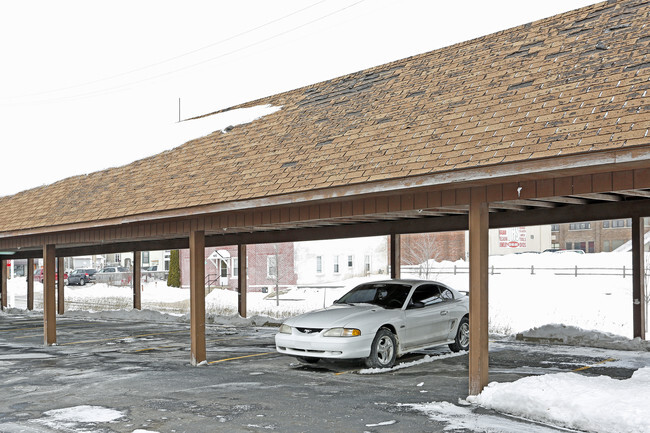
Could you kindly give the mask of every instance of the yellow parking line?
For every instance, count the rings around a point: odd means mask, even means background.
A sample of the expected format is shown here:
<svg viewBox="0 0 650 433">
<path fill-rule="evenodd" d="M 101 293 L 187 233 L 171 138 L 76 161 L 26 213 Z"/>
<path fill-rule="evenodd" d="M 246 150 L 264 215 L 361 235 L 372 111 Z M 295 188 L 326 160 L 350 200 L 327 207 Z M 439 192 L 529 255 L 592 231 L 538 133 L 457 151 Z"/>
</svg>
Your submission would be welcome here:
<svg viewBox="0 0 650 433">
<path fill-rule="evenodd" d="M 213 364 L 228 361 L 246 358 L 261 356 L 270 354 L 274 354 L 276 352 L 265 352 L 267 353 L 263 353 L 248 355 L 242 356 L 229 358 L 208 362 L 208 364 Z"/>
<path fill-rule="evenodd" d="M 157 346 L 157 347 L 141 349 L 136 350 L 133 352 L 140 352 L 156 350 L 158 349 L 173 348 L 180 347 L 178 346 Z"/>
<path fill-rule="evenodd" d="M 60 346 L 67 345 L 72 345 L 90 343 L 106 341 L 122 340 L 128 338 L 137 338 L 157 335 L 170 334 L 185 332 L 190 332 L 187 330 L 181 330 L 179 331 L 173 331 L 153 333 L 136 335 L 126 336 L 111 338 L 102 339 L 86 340 L 79 341 L 59 344 Z"/>
<path fill-rule="evenodd" d="M 616 361 L 616 359 L 610 358 L 603 360 L 596 363 L 592 365 L 581 367 L 573 370 L 574 372 L 577 371 L 581 371 L 592 368 L 604 363 Z"/>
<path fill-rule="evenodd" d="M 333 374 L 336 375 L 342 375 L 346 374 L 355 373 L 359 371 L 357 370 L 349 370 L 351 371 L 346 371 L 335 373 Z"/>
</svg>

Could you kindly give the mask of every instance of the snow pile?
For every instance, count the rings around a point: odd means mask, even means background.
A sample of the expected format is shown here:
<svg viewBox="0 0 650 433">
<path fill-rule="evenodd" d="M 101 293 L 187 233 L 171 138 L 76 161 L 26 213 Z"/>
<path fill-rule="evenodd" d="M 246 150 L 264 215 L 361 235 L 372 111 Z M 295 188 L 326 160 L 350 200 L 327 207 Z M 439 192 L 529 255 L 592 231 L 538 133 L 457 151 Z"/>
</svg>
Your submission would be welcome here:
<svg viewBox="0 0 650 433">
<path fill-rule="evenodd" d="M 215 114 L 177 123 L 173 131 L 175 135 L 177 143 L 184 143 L 191 140 L 211 134 L 213 132 L 220 130 L 225 134 L 234 126 L 250 123 L 260 118 L 275 113 L 283 107 L 274 106 L 267 104 L 252 107 L 242 108 L 226 111 Z"/>
<path fill-rule="evenodd" d="M 468 402 L 487 408 L 533 420 L 591 432 L 625 433 L 650 432 L 650 404 L 650 366 L 636 371 L 629 380 L 618 380 L 605 376 L 592 377 L 571 373 L 563 373 L 526 377 L 511 383 L 491 383 L 477 396 L 467 397 Z"/>
<path fill-rule="evenodd" d="M 119 411 L 98 406 L 82 405 L 78 406 L 52 410 L 44 412 L 45 418 L 38 419 L 34 421 L 56 430 L 68 430 L 79 431 L 79 424 L 87 424 L 106 423 L 113 422 L 125 416 Z M 84 428 L 80 431 L 89 431 Z"/>
<path fill-rule="evenodd" d="M 411 367 L 416 365 L 428 363 L 443 359 L 462 356 L 466 356 L 468 352 L 459 352 L 457 353 L 450 353 L 439 355 L 432 356 L 426 355 L 421 359 L 409 362 L 400 363 L 391 368 L 374 368 L 362 369 L 358 371 L 358 374 L 381 374 L 395 371 L 401 369 Z"/>
<path fill-rule="evenodd" d="M 641 340 L 640 338 L 630 339 L 622 337 L 622 336 L 595 330 L 585 330 L 578 327 L 570 326 L 559 324 L 551 324 L 531 329 L 517 335 L 515 339 L 529 342 L 552 343 L 556 343 L 573 346 L 584 346 L 620 350 L 645 351 L 650 351 L 650 341 Z"/>
</svg>

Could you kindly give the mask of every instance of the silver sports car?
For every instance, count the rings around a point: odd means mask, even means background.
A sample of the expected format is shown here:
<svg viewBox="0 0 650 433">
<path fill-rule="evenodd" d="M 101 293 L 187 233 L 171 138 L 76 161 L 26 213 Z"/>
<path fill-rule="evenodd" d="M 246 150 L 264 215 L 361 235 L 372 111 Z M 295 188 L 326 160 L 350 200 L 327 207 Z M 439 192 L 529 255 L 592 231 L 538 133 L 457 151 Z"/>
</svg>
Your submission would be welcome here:
<svg viewBox="0 0 650 433">
<path fill-rule="evenodd" d="M 305 362 L 316 362 L 322 358 L 334 358 L 343 359 L 364 358 L 367 366 L 373 368 L 387 368 L 393 366 L 397 357 L 416 350 L 447 344 L 452 351 L 469 350 L 469 297 L 439 282 L 418 280 L 388 280 L 361 284 L 350 291 L 328 308 L 307 313 L 285 320 L 275 337 L 277 352 L 292 355 Z"/>
</svg>

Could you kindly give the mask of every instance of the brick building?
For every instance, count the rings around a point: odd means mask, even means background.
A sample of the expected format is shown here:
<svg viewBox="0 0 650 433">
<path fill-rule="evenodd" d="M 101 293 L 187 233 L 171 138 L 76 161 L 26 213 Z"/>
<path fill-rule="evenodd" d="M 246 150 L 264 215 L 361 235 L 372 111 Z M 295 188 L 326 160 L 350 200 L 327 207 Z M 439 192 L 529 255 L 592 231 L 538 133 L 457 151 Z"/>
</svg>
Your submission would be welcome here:
<svg viewBox="0 0 650 433">
<path fill-rule="evenodd" d="M 426 233 L 419 234 L 405 235 L 401 236 L 402 265 L 418 265 L 428 260 L 433 259 L 439 262 L 445 260 L 454 261 L 465 258 L 465 232 L 458 231 L 452 232 Z"/>
<path fill-rule="evenodd" d="M 553 248 L 582 250 L 587 253 L 609 252 L 614 250 L 631 240 L 631 219 L 617 219 L 611 220 L 585 222 L 566 224 L 553 224 L 551 228 Z M 650 231 L 650 218 L 645 218 L 645 222 L 646 232 Z M 646 252 L 650 247 L 646 244 Z"/>
<path fill-rule="evenodd" d="M 277 285 L 284 287 L 297 284 L 297 277 L 294 267 L 294 243 L 279 243 L 277 244 L 263 244 L 249 245 L 247 253 L 248 263 L 248 287 L 250 291 L 261 291 L 265 287 L 269 288 Z M 205 271 L 206 285 L 226 287 L 233 290 L 238 288 L 238 259 L 236 246 L 205 248 Z M 189 259 L 190 261 L 189 250 L 180 250 L 181 285 L 189 288 Z"/>
</svg>

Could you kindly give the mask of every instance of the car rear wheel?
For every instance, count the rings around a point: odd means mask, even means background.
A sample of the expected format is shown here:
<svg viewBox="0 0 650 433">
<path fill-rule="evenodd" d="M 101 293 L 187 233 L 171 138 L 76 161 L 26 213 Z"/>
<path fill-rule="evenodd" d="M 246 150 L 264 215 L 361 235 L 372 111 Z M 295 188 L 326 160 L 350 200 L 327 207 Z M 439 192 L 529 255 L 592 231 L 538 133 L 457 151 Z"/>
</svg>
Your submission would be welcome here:
<svg viewBox="0 0 650 433">
<path fill-rule="evenodd" d="M 85 286 L 85 279 L 83 278 L 81 278 L 79 282 L 79 285 L 83 286 L 84 284 Z"/>
<path fill-rule="evenodd" d="M 365 359 L 366 366 L 370 368 L 389 368 L 394 365 L 396 358 L 396 351 L 397 343 L 395 335 L 388 328 L 381 328 L 377 333 L 372 343 L 370 356 Z"/>
<path fill-rule="evenodd" d="M 469 321 L 467 317 L 463 317 L 459 324 L 454 343 L 450 344 L 449 345 L 450 350 L 454 352 L 465 351 L 469 350 Z"/>
</svg>

